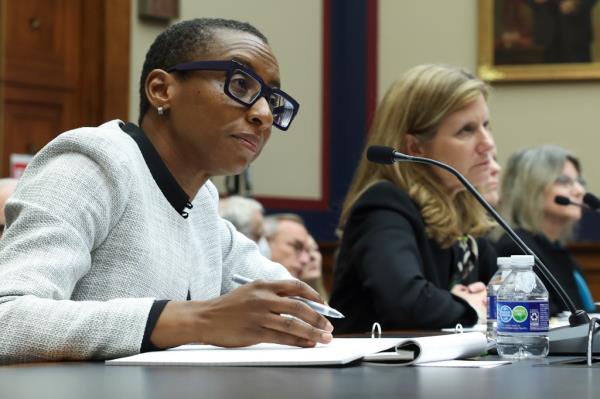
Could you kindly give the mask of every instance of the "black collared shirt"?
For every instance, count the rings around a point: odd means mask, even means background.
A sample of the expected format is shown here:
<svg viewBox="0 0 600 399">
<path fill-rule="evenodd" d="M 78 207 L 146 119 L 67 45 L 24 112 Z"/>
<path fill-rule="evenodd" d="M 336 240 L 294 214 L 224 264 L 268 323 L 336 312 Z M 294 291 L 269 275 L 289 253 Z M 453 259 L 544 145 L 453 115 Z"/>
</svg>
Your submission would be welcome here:
<svg viewBox="0 0 600 399">
<path fill-rule="evenodd" d="M 182 217 L 187 218 L 189 213 L 185 210 L 193 208 L 187 194 L 178 183 L 167 167 L 154 146 L 140 127 L 132 123 L 128 123 L 120 124 L 121 129 L 125 132 L 136 142 L 155 181 L 165 197 L 171 205 Z"/>
<path fill-rule="evenodd" d="M 171 205 L 183 218 L 187 218 L 189 214 L 187 210 L 193 208 L 188 196 L 176 180 L 169 170 L 156 149 L 141 128 L 134 124 L 129 122 L 120 124 L 121 129 L 131 137 L 136 142 L 153 177 L 156 183 L 165 197 Z M 161 350 L 152 344 L 150 338 L 158 320 L 169 300 L 156 300 L 152 306 L 149 313 L 140 350 L 143 352 Z M 190 299 L 189 292 L 188 293 L 188 299 Z"/>
</svg>

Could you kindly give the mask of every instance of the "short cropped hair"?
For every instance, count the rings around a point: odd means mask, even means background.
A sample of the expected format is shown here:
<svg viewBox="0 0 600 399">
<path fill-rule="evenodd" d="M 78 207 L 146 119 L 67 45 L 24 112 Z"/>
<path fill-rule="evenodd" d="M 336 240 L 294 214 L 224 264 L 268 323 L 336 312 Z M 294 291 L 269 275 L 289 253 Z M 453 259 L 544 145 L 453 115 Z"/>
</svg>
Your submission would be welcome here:
<svg viewBox="0 0 600 399">
<path fill-rule="evenodd" d="M 261 39 L 267 45 L 268 39 L 256 28 L 248 23 L 225 19 L 215 18 L 199 18 L 180 22 L 171 26 L 158 35 L 146 54 L 140 79 L 140 111 L 138 123 L 141 125 L 143 118 L 150 106 L 145 89 L 146 80 L 150 72 L 155 69 L 165 69 L 178 64 L 190 61 L 208 53 L 213 45 L 217 44 L 214 33 L 220 29 L 232 30 L 249 33 Z"/>
<path fill-rule="evenodd" d="M 303 219 L 299 215 L 292 213 L 281 213 L 277 214 L 272 214 L 265 217 L 264 223 L 264 227 L 265 237 L 269 239 L 275 236 L 278 232 L 279 223 L 283 221 L 290 221 L 295 222 L 303 226 L 305 226 Z"/>
<path fill-rule="evenodd" d="M 238 231 L 248 237 L 252 237 L 252 217 L 257 212 L 264 214 L 264 208 L 257 200 L 240 196 L 230 196 L 219 201 L 219 213 L 221 217 L 231 222 Z"/>
<path fill-rule="evenodd" d="M 544 145 L 539 147 L 521 150 L 515 153 L 508 159 L 501 185 L 501 192 L 499 206 L 499 210 L 511 226 L 521 228 L 534 233 L 543 234 L 541 226 L 544 212 L 545 190 L 562 174 L 564 166 L 567 161 L 572 162 L 578 173 L 581 174 L 581 165 L 578 159 L 564 148 L 554 145 Z M 572 236 L 572 227 L 561 236 L 560 240 L 564 241 Z"/>
</svg>

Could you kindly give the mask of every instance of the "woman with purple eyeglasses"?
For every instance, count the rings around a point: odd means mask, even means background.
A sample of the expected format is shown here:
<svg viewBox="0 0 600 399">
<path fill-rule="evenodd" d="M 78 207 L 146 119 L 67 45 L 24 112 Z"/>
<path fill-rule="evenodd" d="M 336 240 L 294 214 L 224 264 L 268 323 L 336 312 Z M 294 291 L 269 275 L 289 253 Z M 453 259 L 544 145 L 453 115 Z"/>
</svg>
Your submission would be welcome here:
<svg viewBox="0 0 600 399">
<path fill-rule="evenodd" d="M 280 88 L 279 64 L 264 35 L 248 23 L 219 19 L 196 19 L 172 25 L 155 39 L 147 54 L 140 80 L 140 115 L 138 125 L 114 120 L 97 127 L 79 128 L 59 135 L 33 159 L 6 208 L 7 226 L 0 247 L 0 363 L 112 358 L 194 342 L 231 347 L 267 342 L 308 347 L 332 341 L 332 325 L 305 303 L 288 298 L 293 295 L 322 303 L 317 293 L 304 283 L 293 279 L 284 267 L 263 257 L 255 244 L 218 216 L 218 192 L 209 179 L 213 176 L 238 174 L 257 158 L 270 137 L 272 127 L 287 131 L 300 106 Z M 240 287 L 231 280 L 235 273 L 257 281 Z"/>
</svg>

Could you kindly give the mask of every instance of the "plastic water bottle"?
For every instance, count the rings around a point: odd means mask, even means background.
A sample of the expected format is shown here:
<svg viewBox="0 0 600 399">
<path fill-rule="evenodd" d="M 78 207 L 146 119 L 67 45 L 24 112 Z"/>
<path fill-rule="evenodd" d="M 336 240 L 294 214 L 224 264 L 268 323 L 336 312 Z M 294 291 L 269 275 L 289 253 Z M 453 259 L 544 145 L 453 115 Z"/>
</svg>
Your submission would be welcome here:
<svg viewBox="0 0 600 399">
<path fill-rule="evenodd" d="M 511 271 L 505 279 L 497 294 L 497 351 L 500 356 L 510 358 L 539 358 L 547 356 L 549 349 L 548 329 L 549 325 L 549 311 L 548 292 L 541 281 L 533 271 L 534 259 L 532 255 L 511 256 Z"/>
<path fill-rule="evenodd" d="M 510 257 L 498 257 L 497 260 L 498 270 L 491 278 L 487 286 L 487 297 L 488 301 L 487 314 L 487 324 L 486 335 L 489 340 L 496 340 L 497 322 L 496 312 L 497 300 L 497 294 L 502 284 L 507 276 L 510 272 Z"/>
</svg>

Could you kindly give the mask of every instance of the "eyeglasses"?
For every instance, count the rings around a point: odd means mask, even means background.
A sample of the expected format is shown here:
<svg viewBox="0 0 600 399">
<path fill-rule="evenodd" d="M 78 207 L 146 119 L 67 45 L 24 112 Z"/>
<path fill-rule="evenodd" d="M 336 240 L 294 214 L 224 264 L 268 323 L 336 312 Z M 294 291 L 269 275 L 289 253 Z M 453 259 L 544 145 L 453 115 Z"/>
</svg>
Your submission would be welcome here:
<svg viewBox="0 0 600 399">
<path fill-rule="evenodd" d="M 258 101 L 261 97 L 265 97 L 270 108 L 273 118 L 273 125 L 282 131 L 286 131 L 299 110 L 299 103 L 286 93 L 277 88 L 269 87 L 254 71 L 235 61 L 232 60 L 228 61 L 196 61 L 178 64 L 167 69 L 166 72 L 183 72 L 201 70 L 214 70 L 227 72 L 224 88 L 224 93 L 237 102 L 250 107 Z"/>
<path fill-rule="evenodd" d="M 287 242 L 287 243 L 294 251 L 297 256 L 300 256 L 303 252 L 310 253 L 310 251 L 307 246 L 305 246 L 302 242 L 295 240 L 297 241 Z"/>
<path fill-rule="evenodd" d="M 570 188 L 574 187 L 575 183 L 578 183 L 580 186 L 585 187 L 587 186 L 587 183 L 584 178 L 580 177 L 580 176 L 574 179 L 569 176 L 565 175 L 561 175 L 556 178 L 555 183 L 555 184 L 562 186 Z"/>
</svg>

